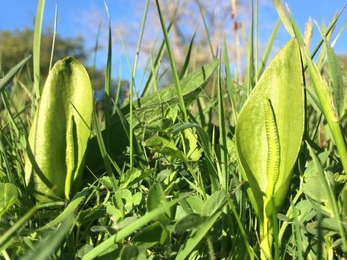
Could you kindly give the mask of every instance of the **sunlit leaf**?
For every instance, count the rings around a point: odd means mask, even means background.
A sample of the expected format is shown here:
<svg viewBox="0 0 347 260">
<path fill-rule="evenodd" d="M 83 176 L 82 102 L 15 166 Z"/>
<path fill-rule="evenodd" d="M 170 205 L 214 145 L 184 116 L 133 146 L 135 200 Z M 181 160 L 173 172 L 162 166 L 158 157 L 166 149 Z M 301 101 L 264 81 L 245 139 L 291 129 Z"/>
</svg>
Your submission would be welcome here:
<svg viewBox="0 0 347 260">
<path fill-rule="evenodd" d="M 248 191 L 254 207 L 258 215 L 263 213 L 265 197 L 273 196 L 277 208 L 280 207 L 286 195 L 292 174 L 292 170 L 298 154 L 304 129 L 304 99 L 303 95 L 301 65 L 299 47 L 296 39 L 292 39 L 275 57 L 261 77 L 243 107 L 240 113 L 236 128 L 236 141 L 239 158 L 240 163 L 242 167 L 245 179 L 249 187 Z M 266 126 L 266 118 L 272 117 L 270 129 L 275 128 L 278 135 L 277 144 L 272 148 L 271 143 L 276 136 L 275 132 L 271 134 Z M 278 173 L 271 165 L 272 161 L 278 159 Z M 273 186 L 273 190 L 270 195 L 266 193 L 269 186 Z M 264 107 L 264 99 L 268 100 L 269 104 Z M 266 113 L 265 109 L 267 106 L 269 111 Z M 276 150 L 278 144 L 279 151 Z M 278 151 L 280 155 L 275 155 Z"/>
<path fill-rule="evenodd" d="M 44 87 L 40 101 L 29 134 L 25 162 L 25 178 L 28 188 L 39 201 L 44 201 L 64 199 L 70 199 L 70 192 L 74 192 L 78 191 L 83 171 L 84 163 L 84 156 L 87 144 L 90 134 L 90 128 L 93 105 L 92 89 L 88 74 L 82 64 L 72 57 L 66 57 L 56 63 L 50 72 Z"/>
</svg>

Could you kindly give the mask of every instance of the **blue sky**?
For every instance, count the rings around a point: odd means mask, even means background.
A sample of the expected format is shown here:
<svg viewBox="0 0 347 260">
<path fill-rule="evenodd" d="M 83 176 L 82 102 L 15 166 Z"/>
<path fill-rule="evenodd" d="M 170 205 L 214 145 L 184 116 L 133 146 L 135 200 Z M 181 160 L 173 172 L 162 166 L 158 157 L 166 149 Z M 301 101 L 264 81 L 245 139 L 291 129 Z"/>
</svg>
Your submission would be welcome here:
<svg viewBox="0 0 347 260">
<path fill-rule="evenodd" d="M 58 3 L 59 12 L 58 15 L 58 33 L 66 37 L 73 37 L 81 34 L 86 40 L 87 47 L 91 48 L 95 43 L 97 30 L 99 25 L 98 21 L 103 20 L 102 34 L 107 35 L 107 18 L 103 0 L 46 0 L 44 20 L 44 27 L 48 27 L 53 25 L 56 3 Z M 327 23 L 332 19 L 333 15 L 342 10 L 347 1 L 340 0 L 332 0 L 328 1 L 324 0 L 287 0 L 286 2 L 291 10 L 296 21 L 302 30 L 309 17 L 321 24 L 323 20 Z M 37 1 L 27 0 L 0 0 L 0 6 L 6 7 L 6 11 L 3 10 L 0 19 L 0 30 L 7 30 L 22 29 L 25 27 L 33 27 L 33 21 L 35 16 Z M 133 24 L 141 19 L 141 15 L 144 5 L 145 0 L 106 0 L 109 10 L 113 27 L 117 27 L 118 24 Z M 260 30 L 260 36 L 268 37 L 271 32 L 271 25 L 275 23 L 278 17 L 273 6 L 271 4 L 271 0 L 258 0 L 261 4 L 259 11 L 259 23 L 261 28 L 262 24 L 266 24 L 264 31 Z M 115 57 L 113 60 L 115 71 L 121 66 L 123 71 L 121 77 L 128 78 L 129 74 L 122 50 L 115 49 L 113 50 Z M 347 32 L 344 31 L 335 46 L 336 53 L 347 53 Z M 347 20 L 347 9 L 342 15 L 339 23 L 337 27 L 339 29 Z M 285 43 L 287 35 L 283 28 L 278 37 L 283 37 L 281 44 Z M 314 34 L 313 43 L 318 41 L 319 33 L 315 29 Z M 103 57 L 99 56 L 99 64 L 103 67 Z M 134 33 L 136 39 L 138 34 Z"/>
</svg>

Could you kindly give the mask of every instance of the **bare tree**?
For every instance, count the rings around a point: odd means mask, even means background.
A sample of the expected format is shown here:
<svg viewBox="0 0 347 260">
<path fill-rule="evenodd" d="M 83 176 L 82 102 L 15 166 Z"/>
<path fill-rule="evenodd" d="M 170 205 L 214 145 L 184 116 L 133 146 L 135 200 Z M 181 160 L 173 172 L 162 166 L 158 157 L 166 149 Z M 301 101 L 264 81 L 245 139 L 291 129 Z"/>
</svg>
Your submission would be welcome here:
<svg viewBox="0 0 347 260">
<path fill-rule="evenodd" d="M 241 26 L 244 25 L 248 26 L 250 21 L 250 5 L 250 1 L 224 0 L 217 0 L 213 1 L 205 0 L 159 0 L 159 4 L 166 21 L 166 25 L 172 22 L 170 33 L 170 40 L 177 67 L 180 69 L 183 65 L 191 38 L 196 31 L 193 48 L 191 64 L 194 68 L 205 64 L 214 59 L 219 55 L 219 51 L 223 46 L 224 38 L 226 39 L 230 61 L 234 63 L 234 67 L 241 67 L 241 57 L 245 52 L 240 35 Z M 150 4 L 141 51 L 142 61 L 147 62 L 150 55 L 155 56 L 159 46 L 163 37 L 156 4 L 154 0 Z M 127 46 L 136 46 L 134 34 L 140 26 L 141 19 L 137 19 L 137 23 L 132 23 L 120 24 L 116 30 L 121 34 Z M 164 56 L 162 63 L 162 69 L 168 68 L 168 59 Z M 135 9 L 139 16 L 143 11 L 143 6 L 139 4 L 138 8 Z"/>
</svg>

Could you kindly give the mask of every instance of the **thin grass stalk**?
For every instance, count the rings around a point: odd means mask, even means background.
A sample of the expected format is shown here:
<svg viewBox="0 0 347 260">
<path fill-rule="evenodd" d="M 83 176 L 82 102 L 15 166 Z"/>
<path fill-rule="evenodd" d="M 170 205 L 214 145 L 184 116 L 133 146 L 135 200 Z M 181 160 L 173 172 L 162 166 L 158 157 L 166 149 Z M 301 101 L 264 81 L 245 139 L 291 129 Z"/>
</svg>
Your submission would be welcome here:
<svg viewBox="0 0 347 260">
<path fill-rule="evenodd" d="M 237 7 L 237 0 L 233 0 L 231 1 L 232 11 L 231 18 L 235 21 L 233 22 L 234 42 L 234 51 L 233 55 L 235 56 L 235 62 L 236 64 L 235 69 L 233 75 L 234 73 L 235 82 L 240 83 L 238 84 L 243 84 L 242 80 L 242 62 L 241 55 L 242 57 L 241 50 L 242 50 L 240 42 L 240 25 L 236 20 L 238 16 Z"/>
<path fill-rule="evenodd" d="M 218 87 L 218 106 L 219 114 L 218 112 L 219 124 L 219 138 L 220 154 L 220 158 L 221 172 L 222 180 L 220 180 L 221 185 L 221 189 L 228 192 L 229 186 L 228 162 L 227 139 L 226 127 L 225 119 L 226 117 L 224 113 L 225 110 L 222 85 L 221 65 L 218 68 L 218 79 L 217 83 Z M 228 229 L 227 220 L 225 216 L 228 214 L 229 210 L 227 204 L 223 209 L 222 227 L 223 233 L 226 233 Z M 228 244 L 228 242 L 226 234 L 222 236 L 222 259 L 226 259 Z"/>
<path fill-rule="evenodd" d="M 338 32 L 337 32 L 335 37 L 331 44 L 332 48 L 334 46 L 338 39 L 338 37 L 339 39 L 343 31 L 346 27 L 347 25 L 347 20 L 340 28 Z"/>
<path fill-rule="evenodd" d="M 294 36 L 293 28 L 292 28 L 290 20 L 283 5 L 283 2 L 280 0 L 272 0 L 274 6 L 283 24 L 287 31 L 290 35 L 291 37 L 295 37 Z"/>
<path fill-rule="evenodd" d="M 188 73 L 188 70 L 191 59 L 194 40 L 195 39 L 196 31 L 195 31 L 189 43 L 187 53 L 185 59 L 185 60 L 182 67 L 180 72 L 179 77 L 180 80 L 184 78 Z"/>
<path fill-rule="evenodd" d="M 34 87 L 36 94 L 36 100 L 40 99 L 41 93 L 41 83 L 40 62 L 40 57 L 41 43 L 42 23 L 43 17 L 45 4 L 45 0 L 39 0 L 38 3 L 36 14 L 34 33 L 33 46 L 33 61 L 34 83 Z"/>
<path fill-rule="evenodd" d="M 100 34 L 102 23 L 101 21 L 100 21 L 97 32 L 96 40 L 94 48 L 93 66 L 93 71 L 91 77 L 91 79 L 92 83 L 94 83 L 95 79 L 96 62 L 97 58 L 97 53 L 99 46 L 99 40 Z M 95 84 L 93 84 L 91 84 L 93 85 Z"/>
<path fill-rule="evenodd" d="M 293 201 L 291 201 L 291 206 L 293 215 L 295 232 L 294 235 L 296 241 L 297 251 L 298 256 L 297 256 L 299 260 L 303 260 L 302 247 L 301 242 L 302 244 L 302 240 L 300 230 L 300 222 L 299 222 L 297 213 L 296 209 L 294 205 L 295 205 Z M 319 259 L 321 258 L 316 258 Z"/>
<path fill-rule="evenodd" d="M 188 197 L 188 193 L 178 198 L 173 199 L 164 204 L 160 207 L 148 212 L 140 218 L 135 221 L 131 224 L 118 231 L 118 232 L 102 242 L 92 250 L 87 253 L 81 260 L 91 260 L 102 254 L 111 247 L 113 247 L 115 243 L 119 242 L 150 222 L 159 217 L 159 215 L 164 214 L 166 210 L 168 210 L 179 202 L 183 199 Z"/>
<path fill-rule="evenodd" d="M 154 63 L 154 70 L 152 69 L 150 74 L 148 78 L 143 91 L 141 95 L 141 97 L 143 97 L 150 93 L 151 88 L 150 88 L 152 81 L 157 81 L 156 80 L 155 77 L 157 76 L 157 72 L 159 68 L 160 64 L 161 61 L 165 51 L 165 39 L 164 39 L 161 44 L 159 48 L 158 54 L 156 56 Z M 168 26 L 167 30 L 169 33 L 171 29 L 173 24 L 173 22 L 172 20 Z M 156 86 L 157 86 L 156 82 L 154 82 L 153 85 Z"/>
<path fill-rule="evenodd" d="M 259 6 L 258 0 L 255 0 L 254 23 L 254 45 L 255 43 L 254 50 L 254 65 L 255 77 L 258 70 L 258 51 L 259 47 L 258 45 L 259 41 L 258 37 L 259 27 L 259 15 L 258 17 L 259 11 Z M 258 79 L 256 76 L 254 79 L 254 84 L 256 84 Z"/>
<path fill-rule="evenodd" d="M 208 42 L 208 43 L 212 57 L 212 59 L 216 59 L 216 57 L 214 53 L 212 42 L 209 31 L 206 21 L 205 16 L 203 13 L 202 7 L 200 3 L 200 0 L 196 0 L 196 2 L 199 8 L 199 12 L 204 25 L 204 27 L 206 34 Z"/>
<path fill-rule="evenodd" d="M 16 122 L 15 121 L 15 115 L 12 114 L 12 109 L 16 111 L 13 112 L 17 115 L 18 115 L 18 113 L 15 106 L 11 107 L 10 100 L 10 99 L 7 92 L 5 91 L 1 93 L 1 97 L 3 102 L 3 104 L 7 113 L 10 123 L 8 126 L 12 131 L 10 132 L 14 131 L 16 136 L 19 137 L 19 135 L 20 131 Z"/>
<path fill-rule="evenodd" d="M 341 162 L 345 173 L 347 173 L 347 151 L 344 137 L 341 131 L 341 127 L 340 126 L 339 121 L 333 108 L 331 102 L 330 95 L 316 68 L 307 53 L 305 51 L 304 55 L 311 75 L 312 81 L 314 86 L 322 108 L 322 110 L 327 121 L 335 142 L 337 149 L 339 153 Z M 346 249 L 347 251 L 347 244 Z"/>
<path fill-rule="evenodd" d="M 31 218 L 35 213 L 38 210 L 43 208 L 47 208 L 57 206 L 64 206 L 64 202 L 49 202 L 51 203 L 46 203 L 38 205 L 33 206 L 30 210 L 3 234 L 0 238 L 0 252 L 1 252 L 5 249 L 6 249 L 9 244 L 17 235 L 17 234 L 22 228 Z"/>
<path fill-rule="evenodd" d="M 117 182 L 113 173 L 109 156 L 108 156 L 104 142 L 103 136 L 102 136 L 100 128 L 100 124 L 98 121 L 97 115 L 96 114 L 96 110 L 94 106 L 93 116 L 92 114 L 92 119 L 94 126 L 95 133 L 100 151 L 104 164 L 107 174 L 109 177 L 110 178 L 113 190 L 117 192 L 118 188 Z"/>
<path fill-rule="evenodd" d="M 327 121 L 334 140 L 336 145 L 345 174 L 347 173 L 347 152 L 345 140 L 340 127 L 339 120 L 336 113 L 332 103 L 329 91 L 326 85 L 312 60 L 307 51 L 303 43 L 303 39 L 297 26 L 293 19 L 291 14 L 289 11 L 290 18 L 292 23 L 293 29 L 301 47 L 301 51 L 312 79 L 312 82 L 314 87 L 321 106 L 322 111 Z M 347 236 L 340 220 L 339 224 L 344 252 L 347 253 Z M 337 207 L 333 201 L 330 203 L 333 203 L 335 212 L 335 217 L 339 219 L 339 215 L 337 211 Z M 344 187 L 344 189 L 347 189 L 347 182 Z M 336 23 L 336 19 L 335 21 L 332 23 Z"/>
<path fill-rule="evenodd" d="M 213 143 L 211 144 L 207 137 L 203 140 L 201 140 L 201 144 L 199 144 L 203 147 L 206 158 L 204 162 L 204 166 L 209 174 L 209 176 L 211 183 L 211 194 L 212 194 L 218 190 L 219 190 L 219 182 L 218 175 L 215 163 L 214 164 L 214 159 L 212 154 L 211 147 L 215 147 Z M 200 124 L 201 129 L 212 125 L 205 122 L 205 113 L 202 108 L 201 101 L 199 98 L 197 101 L 197 105 L 199 109 L 199 117 L 201 121 Z M 211 140 L 214 140 L 213 136 Z M 211 116 L 208 117 L 211 118 Z M 202 133 L 202 131 L 199 132 Z"/>
<path fill-rule="evenodd" d="M 301 197 L 303 192 L 301 191 L 303 190 L 298 190 L 298 191 L 295 196 L 292 200 L 291 203 L 292 201 L 291 205 L 287 211 L 286 214 L 286 215 L 289 219 L 290 217 L 293 213 L 293 208 L 294 206 Z M 280 244 L 279 244 L 281 247 L 281 243 L 285 232 L 287 227 L 292 223 L 288 222 L 284 222 L 281 226 L 278 235 L 278 239 Z M 300 187 L 302 184 L 302 183 L 300 183 Z M 302 180 L 300 181 L 302 182 Z"/>
<path fill-rule="evenodd" d="M 116 108 L 118 105 L 120 101 L 119 98 L 120 98 L 120 94 L 122 86 L 122 80 L 120 76 L 119 75 L 118 79 L 116 95 L 115 97 L 114 104 L 112 111 L 112 115 L 114 115 L 116 112 Z M 118 74 L 121 75 L 122 75 L 122 68 L 119 68 Z M 121 101 L 124 102 L 124 100 Z"/>
<path fill-rule="evenodd" d="M 10 169 L 11 169 L 11 164 L 7 156 L 8 149 L 5 149 L 5 145 L 3 143 L 3 138 L 4 138 L 2 133 L 0 133 L 0 149 L 1 153 L 0 158 L 0 164 L 1 162 L 3 173 L 4 171 L 10 183 L 15 183 L 15 178 Z"/>
<path fill-rule="evenodd" d="M 54 50 L 56 40 L 57 28 L 58 12 L 58 3 L 56 3 L 55 8 L 54 26 L 53 29 L 53 37 L 52 42 L 51 55 L 50 59 L 49 70 L 51 70 L 53 64 Z"/>
<path fill-rule="evenodd" d="M 131 63 L 129 59 L 129 56 L 126 46 L 124 39 L 120 31 L 118 30 L 117 29 L 119 39 L 122 45 L 123 51 L 125 55 L 126 63 L 129 71 L 132 71 L 131 67 Z"/>
<path fill-rule="evenodd" d="M 328 37 L 330 33 L 331 34 L 334 29 L 336 24 L 340 17 L 342 13 L 345 9 L 347 5 L 345 5 L 341 12 L 336 16 L 335 17 L 331 23 L 329 27 L 325 33 L 325 37 Z M 311 58 L 312 61 L 316 55 L 323 44 L 324 43 L 324 39 L 321 39 L 314 49 L 310 56 Z M 295 23 L 293 19 L 292 15 L 289 9 L 288 8 L 288 13 L 290 16 L 291 21 L 293 26 L 296 25 L 293 23 Z M 305 72 L 307 68 L 307 64 L 305 64 L 304 69 Z M 296 34 L 295 36 L 298 38 L 298 37 Z M 302 38 L 301 35 L 300 38 Z"/>
<path fill-rule="evenodd" d="M 276 39 L 279 29 L 281 25 L 281 20 L 278 20 L 273 30 L 267 45 L 262 57 L 260 64 L 258 68 L 256 78 L 256 80 L 257 82 L 264 71 L 266 65 L 268 61 L 270 54 L 273 49 L 274 42 Z"/>
<path fill-rule="evenodd" d="M 307 144 L 318 174 L 318 177 L 321 181 L 325 194 L 328 194 L 327 199 L 332 211 L 332 217 L 336 219 L 337 221 L 342 242 L 344 254 L 347 255 L 347 237 L 345 228 L 343 224 L 343 220 L 340 217 L 340 212 L 332 187 L 328 184 L 329 182 L 321 164 L 318 158 L 311 147 Z"/>
<path fill-rule="evenodd" d="M 245 80 L 246 90 L 246 96 L 247 98 L 250 94 L 254 86 L 254 23 L 254 0 L 252 0 L 252 3 L 251 8 L 252 6 L 251 15 L 251 25 L 249 35 L 249 39 L 247 42 L 247 59 L 246 76 Z"/>
<path fill-rule="evenodd" d="M 182 111 L 183 115 L 184 122 L 188 122 L 188 118 L 186 109 L 182 94 L 179 78 L 175 62 L 171 45 L 168 33 L 166 30 L 165 22 L 162 13 L 158 0 L 156 0 L 156 2 L 158 13 L 160 20 L 161 26 L 164 36 L 168 53 L 172 72 L 176 89 L 178 97 L 180 107 Z"/>
<path fill-rule="evenodd" d="M 31 55 L 29 55 L 17 64 L 2 78 L 1 77 L 0 84 L 0 93 L 5 90 L 5 89 L 7 86 L 13 79 L 16 75 L 16 74 L 20 72 L 22 68 L 31 57 Z"/>
<path fill-rule="evenodd" d="M 112 63 L 112 40 L 111 21 L 109 11 L 106 2 L 104 2 L 105 7 L 108 18 L 108 34 L 107 55 L 106 71 L 105 76 L 105 88 L 104 109 L 104 116 L 105 128 L 104 130 L 105 134 L 104 139 L 105 137 L 105 147 L 107 152 L 109 151 L 110 141 L 110 128 L 109 130 L 110 122 L 110 114 L 111 110 L 110 106 L 111 102 L 111 91 Z"/>
<path fill-rule="evenodd" d="M 278 237 L 279 231 L 279 227 L 278 222 L 277 213 L 275 210 L 272 214 L 271 218 L 272 222 L 273 235 L 274 253 L 275 257 L 274 258 L 275 260 L 279 260 L 280 254 L 280 245 Z M 274 208 L 275 208 L 274 202 L 275 201 L 271 200 Z"/>
<path fill-rule="evenodd" d="M 241 212 L 237 210 L 234 204 L 234 203 L 228 193 L 226 195 L 228 205 L 232 213 L 235 218 L 236 222 L 238 226 L 243 239 L 241 240 L 244 242 L 247 253 L 248 253 L 249 259 L 253 260 L 255 256 L 251 246 L 249 242 L 249 237 L 248 239 L 247 234 L 244 226 L 246 225 L 241 221 L 240 213 Z M 238 193 L 240 186 L 241 188 L 242 183 L 240 185 L 235 188 L 235 190 L 230 194 L 234 196 L 237 191 Z"/>
<path fill-rule="evenodd" d="M 1 133 L 2 138 L 0 148 L 2 152 L 3 157 L 1 161 L 3 160 L 2 167 L 6 169 L 6 175 L 10 183 L 16 184 L 16 175 L 13 169 L 13 165 L 17 163 L 21 162 L 21 158 L 19 156 L 20 153 L 18 151 L 17 143 L 21 138 L 21 132 L 19 128 L 19 123 L 16 123 L 15 118 L 18 114 L 17 108 L 12 103 L 7 91 L 4 91 L 0 93 L 2 100 L 9 122 L 8 121 L 7 126 L 9 133 L 8 135 Z M 7 146 L 2 144 L 4 140 L 10 147 L 4 148 Z M 18 169 L 16 166 L 16 169 L 19 173 L 22 167 L 18 165 Z M 24 125 L 21 119 L 20 121 L 21 124 Z M 11 156 L 11 157 L 8 156 L 8 152 Z M 10 154 L 9 151 L 11 150 Z"/>
<path fill-rule="evenodd" d="M 222 86 L 221 82 L 222 78 L 220 66 L 218 68 L 218 83 L 217 81 L 218 89 L 218 106 L 219 114 L 218 112 L 219 126 L 219 135 L 220 153 L 221 159 L 220 157 L 221 173 L 222 179 L 220 180 L 221 188 L 226 190 L 227 192 L 228 190 L 228 182 L 229 184 L 228 175 L 228 159 L 227 142 L 226 138 L 227 138 L 226 128 L 227 128 L 225 121 L 225 113 L 224 115 L 225 110 Z"/>
<path fill-rule="evenodd" d="M 134 167 L 133 166 L 134 149 L 134 145 L 133 122 L 133 92 L 135 85 L 135 79 L 138 61 L 142 42 L 144 30 L 146 22 L 147 14 L 148 14 L 149 0 L 147 0 L 146 3 L 142 21 L 141 26 L 138 42 L 136 50 L 136 53 L 132 69 L 130 87 L 129 95 L 130 103 L 129 101 L 130 106 L 129 119 L 130 120 L 129 124 L 130 126 L 129 131 L 130 151 L 130 168 Z"/>
<path fill-rule="evenodd" d="M 227 90 L 231 105 L 232 112 L 234 120 L 234 124 L 236 125 L 237 120 L 238 116 L 236 102 L 235 94 L 236 94 L 234 81 L 233 83 L 230 70 L 230 64 L 228 51 L 226 37 L 225 35 L 224 40 L 224 64 L 226 79 L 226 84 Z"/>
<path fill-rule="evenodd" d="M 152 78 L 153 82 L 154 91 L 158 91 L 158 84 L 156 76 L 155 77 L 156 73 L 156 70 L 157 66 L 156 66 L 154 61 L 153 60 L 153 56 L 151 51 L 150 55 L 151 71 L 151 75 L 154 75 Z"/>
</svg>

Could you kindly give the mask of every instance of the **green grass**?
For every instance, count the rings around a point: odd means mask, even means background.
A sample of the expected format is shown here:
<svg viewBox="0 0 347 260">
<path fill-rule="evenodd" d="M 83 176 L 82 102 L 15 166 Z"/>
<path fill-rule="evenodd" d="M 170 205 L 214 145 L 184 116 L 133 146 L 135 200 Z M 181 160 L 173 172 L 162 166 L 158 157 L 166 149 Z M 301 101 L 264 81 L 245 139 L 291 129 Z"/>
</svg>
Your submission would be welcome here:
<svg viewBox="0 0 347 260">
<path fill-rule="evenodd" d="M 304 75 L 303 84 L 298 86 L 305 93 L 303 134 L 292 125 L 295 119 L 279 118 L 273 98 L 278 91 L 266 96 L 265 113 L 256 120 L 241 115 L 254 104 L 254 93 L 260 88 L 270 91 L 262 82 L 262 75 L 269 75 L 266 83 L 276 82 L 277 73 L 268 64 L 281 22 L 276 23 L 262 57 L 258 59 L 258 36 L 257 5 L 253 6 L 252 28 L 245 38 L 247 45 L 246 68 L 231 73 L 227 40 L 223 44 L 223 51 L 215 58 L 207 25 L 198 1 L 204 30 L 213 60 L 195 69 L 194 46 L 195 33 L 190 39 L 183 67 L 178 69 L 172 50 L 169 36 L 173 20 L 166 24 L 161 8 L 156 0 L 163 36 L 156 56 L 151 52 L 148 64 L 148 78 L 139 99 L 135 99 L 135 78 L 138 71 L 138 62 L 148 10 L 148 0 L 145 7 L 137 48 L 137 54 L 133 62 L 128 59 L 132 74 L 129 99 L 124 106 L 112 108 L 111 86 L 112 50 L 112 26 L 109 22 L 108 54 L 105 75 L 105 98 L 104 111 L 94 106 L 90 139 L 88 144 L 82 185 L 69 201 L 59 200 L 41 204 L 34 199 L 25 182 L 25 156 L 31 123 L 42 93 L 40 78 L 40 42 L 44 1 L 39 1 L 35 26 L 33 68 L 22 69 L 30 57 L 25 58 L 1 79 L 0 172 L 0 259 L 65 259 L 332 259 L 347 259 L 347 222 L 346 133 L 346 111 L 344 76 L 331 43 L 331 32 L 337 29 L 340 37 L 344 28 L 334 28 L 338 15 L 327 28 L 316 25 L 323 38 L 310 54 L 306 49 L 303 38 L 291 16 L 278 1 L 273 1 L 281 19 L 291 35 L 295 35 L 302 60 L 294 70 Z M 260 136 L 252 136 L 252 129 L 265 124 L 273 124 L 266 128 L 266 134 L 280 140 L 272 130 L 278 130 L 283 123 L 286 127 L 287 133 L 302 140 L 293 168 L 285 171 L 292 175 L 288 183 L 289 190 L 284 194 L 265 192 L 270 197 L 257 196 L 256 184 L 268 182 L 267 175 L 255 176 L 242 159 L 246 150 L 251 159 L 259 149 L 265 161 L 273 163 L 273 192 L 278 182 L 276 171 L 276 152 L 266 151 L 278 145 L 282 148 L 289 144 L 265 144 L 265 148 L 250 146 Z M 158 71 L 164 58 L 169 59 L 172 84 L 162 90 L 158 84 Z M 27 73 L 28 82 L 17 82 L 14 76 L 20 73 Z M 279 104 L 282 115 L 298 108 Z M 235 131 L 242 126 L 247 126 L 250 131 L 245 133 Z M 238 84 L 239 75 L 243 75 L 243 85 Z M 273 208 L 260 209 L 266 202 Z M 10 90 L 5 87 L 12 81 L 13 85 Z M 243 140 L 239 134 L 248 134 Z M 276 89 L 284 86 L 270 86 Z"/>
</svg>

